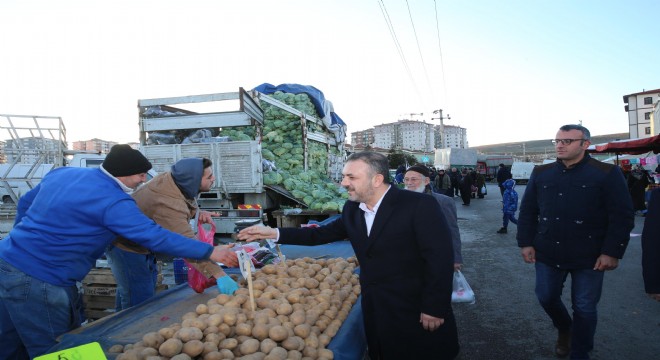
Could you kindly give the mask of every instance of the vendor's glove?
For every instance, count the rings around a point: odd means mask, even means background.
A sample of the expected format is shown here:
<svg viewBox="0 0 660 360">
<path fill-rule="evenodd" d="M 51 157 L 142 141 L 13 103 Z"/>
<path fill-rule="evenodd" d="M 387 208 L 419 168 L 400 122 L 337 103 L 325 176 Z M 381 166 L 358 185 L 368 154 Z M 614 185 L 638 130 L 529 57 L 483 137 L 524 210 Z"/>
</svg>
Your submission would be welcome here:
<svg viewBox="0 0 660 360">
<path fill-rule="evenodd" d="M 217 286 L 220 293 L 228 295 L 233 295 L 235 291 L 239 288 L 237 284 L 230 276 L 226 275 L 225 275 L 218 278 L 217 279 Z"/>
</svg>

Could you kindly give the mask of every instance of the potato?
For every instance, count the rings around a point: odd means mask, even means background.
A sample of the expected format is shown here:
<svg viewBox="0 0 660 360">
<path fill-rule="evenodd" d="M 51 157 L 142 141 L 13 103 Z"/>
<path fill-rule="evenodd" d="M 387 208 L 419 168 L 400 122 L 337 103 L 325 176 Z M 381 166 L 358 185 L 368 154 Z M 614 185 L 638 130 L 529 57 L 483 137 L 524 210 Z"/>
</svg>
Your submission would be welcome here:
<svg viewBox="0 0 660 360">
<path fill-rule="evenodd" d="M 252 354 L 258 351 L 260 346 L 260 344 L 259 340 L 255 339 L 248 339 L 243 342 L 240 346 L 240 351 L 243 355 L 247 355 Z"/>
<path fill-rule="evenodd" d="M 182 352 L 193 358 L 200 354 L 201 354 L 204 349 L 204 343 L 203 343 L 199 340 L 190 340 L 183 345 Z"/>
<path fill-rule="evenodd" d="M 117 344 L 109 348 L 108 351 L 110 353 L 120 353 L 123 351 L 124 347 L 123 345 Z"/>
<path fill-rule="evenodd" d="M 311 326 L 307 324 L 299 324 L 301 325 L 296 325 L 293 330 L 294 334 L 304 339 L 308 337 L 310 334 L 311 330 Z"/>
<path fill-rule="evenodd" d="M 144 358 L 152 356 L 158 356 L 159 354 L 158 350 L 156 348 L 148 347 L 143 349 L 140 352 L 140 356 Z"/>
<path fill-rule="evenodd" d="M 332 351 L 328 349 L 327 349 L 322 348 L 317 350 L 317 354 L 319 358 L 330 359 L 334 359 L 334 355 Z"/>
<path fill-rule="evenodd" d="M 288 357 L 288 351 L 285 349 L 281 347 L 277 347 L 273 349 L 272 349 L 270 353 L 263 359 L 265 360 L 286 360 Z"/>
<path fill-rule="evenodd" d="M 226 339 L 221 341 L 218 347 L 220 349 L 225 349 L 232 350 L 238 346 L 238 342 L 236 339 L 232 338 L 228 338 Z"/>
<path fill-rule="evenodd" d="M 260 345 L 260 351 L 266 354 L 270 353 L 270 352 L 273 348 L 277 347 L 277 343 L 271 339 L 269 338 L 267 338 L 262 341 Z"/>
<path fill-rule="evenodd" d="M 282 340 L 281 346 L 288 350 L 302 350 L 305 348 L 305 344 L 303 340 L 299 337 L 297 336 L 292 336 L 294 337 L 289 337 L 283 341 Z"/>
<path fill-rule="evenodd" d="M 220 352 L 216 351 L 214 351 L 204 355 L 203 360 L 220 360 L 225 359 Z"/>
<path fill-rule="evenodd" d="M 223 357 L 223 359 L 234 359 L 235 357 L 232 351 L 228 349 L 223 349 L 219 351 Z"/>
<path fill-rule="evenodd" d="M 223 294 L 219 294 L 216 298 L 216 302 L 221 305 L 223 305 L 228 302 L 231 298 L 229 295 Z"/>
<path fill-rule="evenodd" d="M 174 337 L 179 339 L 184 342 L 187 342 L 191 340 L 200 340 L 203 338 L 203 334 L 201 330 L 199 328 L 193 327 L 184 327 L 179 330 L 174 336 Z"/>
<path fill-rule="evenodd" d="M 203 343 L 203 349 L 201 354 L 204 356 L 205 356 L 209 353 L 218 351 L 218 343 L 206 341 L 206 342 Z"/>
<path fill-rule="evenodd" d="M 166 340 L 170 338 L 174 335 L 176 331 L 174 328 L 169 327 L 167 328 L 163 328 L 158 331 L 159 334 Z"/>
<path fill-rule="evenodd" d="M 190 319 L 194 319 L 197 318 L 198 314 L 195 312 L 188 312 L 182 316 L 182 320 Z"/>
<path fill-rule="evenodd" d="M 208 313 L 208 306 L 204 304 L 199 304 L 196 308 L 195 312 L 199 315 Z"/>
<path fill-rule="evenodd" d="M 289 335 L 288 331 L 284 327 L 280 325 L 275 325 L 277 326 L 274 326 L 269 329 L 268 334 L 269 338 L 277 342 L 279 342 L 285 340 Z"/>
<path fill-rule="evenodd" d="M 269 337 L 269 326 L 265 324 L 257 324 L 252 327 L 251 334 L 253 337 L 261 341 L 262 341 Z"/>
<path fill-rule="evenodd" d="M 160 334 L 156 332 L 150 332 L 146 334 L 145 334 L 142 339 L 144 345 L 148 347 L 154 348 L 158 348 L 165 340 L 165 338 Z"/>
<path fill-rule="evenodd" d="M 159 347 L 159 351 L 160 355 L 168 357 L 172 357 L 180 353 L 183 347 L 183 344 L 181 340 L 176 338 L 172 338 L 167 340 Z"/>
<path fill-rule="evenodd" d="M 191 357 L 186 354 L 179 354 L 169 359 L 172 360 L 191 360 Z"/>
<path fill-rule="evenodd" d="M 306 315 L 304 310 L 300 310 L 298 311 L 294 311 L 290 316 L 290 321 L 295 325 L 299 325 L 305 323 L 306 319 Z"/>
<path fill-rule="evenodd" d="M 139 349 L 131 349 L 118 356 L 118 358 L 120 358 L 124 360 L 141 360 L 142 358 L 141 354 Z"/>
</svg>

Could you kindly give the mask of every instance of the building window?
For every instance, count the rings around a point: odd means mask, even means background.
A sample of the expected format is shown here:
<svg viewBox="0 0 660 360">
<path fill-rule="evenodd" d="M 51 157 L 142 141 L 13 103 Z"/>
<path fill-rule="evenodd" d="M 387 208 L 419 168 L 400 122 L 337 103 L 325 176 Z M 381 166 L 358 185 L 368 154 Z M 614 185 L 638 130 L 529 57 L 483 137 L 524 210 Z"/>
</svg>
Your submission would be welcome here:
<svg viewBox="0 0 660 360">
<path fill-rule="evenodd" d="M 645 97 L 644 100 L 644 105 L 648 105 L 652 104 L 652 97 Z"/>
<path fill-rule="evenodd" d="M 650 127 L 646 127 L 645 129 L 645 133 L 646 135 L 650 135 L 651 133 L 651 129 Z"/>
<path fill-rule="evenodd" d="M 650 120 L 651 116 L 651 112 L 646 112 L 644 115 L 645 120 Z"/>
</svg>

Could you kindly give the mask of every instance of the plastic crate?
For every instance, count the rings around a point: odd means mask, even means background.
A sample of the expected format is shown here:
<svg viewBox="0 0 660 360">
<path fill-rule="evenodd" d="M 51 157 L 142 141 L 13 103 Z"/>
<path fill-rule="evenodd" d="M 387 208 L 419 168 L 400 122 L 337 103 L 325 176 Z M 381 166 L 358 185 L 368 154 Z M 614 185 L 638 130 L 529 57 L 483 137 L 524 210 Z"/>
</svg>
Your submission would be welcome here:
<svg viewBox="0 0 660 360">
<path fill-rule="evenodd" d="M 173 260 L 173 264 L 174 276 L 175 284 L 181 284 L 188 281 L 188 267 L 183 258 L 176 258 Z"/>
</svg>

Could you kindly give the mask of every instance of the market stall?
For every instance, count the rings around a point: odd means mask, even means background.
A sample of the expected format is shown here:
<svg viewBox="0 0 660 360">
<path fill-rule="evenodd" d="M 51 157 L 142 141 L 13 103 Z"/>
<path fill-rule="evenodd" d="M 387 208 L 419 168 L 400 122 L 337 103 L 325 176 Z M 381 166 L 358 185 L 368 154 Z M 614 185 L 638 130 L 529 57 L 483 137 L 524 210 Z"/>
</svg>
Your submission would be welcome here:
<svg viewBox="0 0 660 360">
<path fill-rule="evenodd" d="M 182 315 L 195 309 L 198 304 L 204 303 L 219 294 L 215 287 L 207 289 L 203 294 L 196 293 L 185 283 L 161 293 L 140 305 L 120 312 L 63 335 L 59 344 L 50 350 L 53 352 L 97 341 L 105 351 L 114 344 L 132 344 L 141 340 L 144 334 L 158 330 L 172 323 L 179 322 Z M 339 330 L 327 347 L 334 352 L 334 359 L 361 359 L 366 350 L 366 341 L 363 328 L 361 307 L 359 298 Z M 292 259 L 305 257 L 318 258 L 333 258 L 338 257 L 347 258 L 354 255 L 351 245 L 348 241 L 340 241 L 329 244 L 310 247 L 304 246 L 282 245 L 281 250 L 287 258 Z M 106 353 L 108 359 L 114 359 L 116 354 Z M 231 268 L 227 272 L 234 272 Z"/>
</svg>

